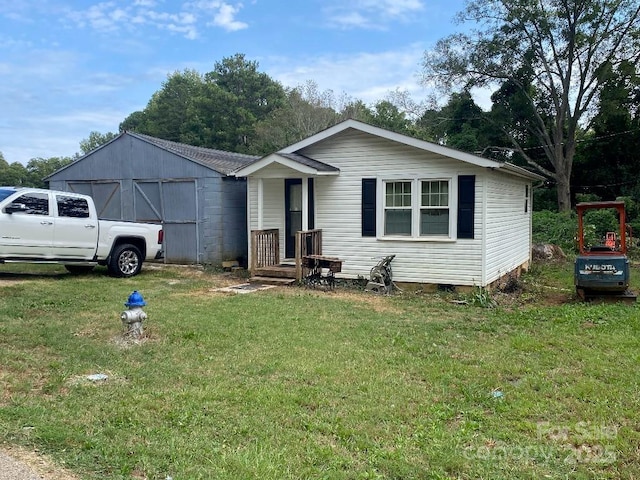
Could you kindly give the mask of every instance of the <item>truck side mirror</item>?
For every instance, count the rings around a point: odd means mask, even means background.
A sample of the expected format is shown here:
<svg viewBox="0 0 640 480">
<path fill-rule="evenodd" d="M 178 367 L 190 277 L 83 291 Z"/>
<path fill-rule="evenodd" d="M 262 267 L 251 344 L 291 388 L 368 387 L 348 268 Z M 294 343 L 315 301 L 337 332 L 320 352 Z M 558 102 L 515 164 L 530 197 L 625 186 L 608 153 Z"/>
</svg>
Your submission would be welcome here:
<svg viewBox="0 0 640 480">
<path fill-rule="evenodd" d="M 17 212 L 26 212 L 28 209 L 26 205 L 22 203 L 12 203 L 7 206 L 4 208 L 5 213 L 11 214 Z"/>
</svg>

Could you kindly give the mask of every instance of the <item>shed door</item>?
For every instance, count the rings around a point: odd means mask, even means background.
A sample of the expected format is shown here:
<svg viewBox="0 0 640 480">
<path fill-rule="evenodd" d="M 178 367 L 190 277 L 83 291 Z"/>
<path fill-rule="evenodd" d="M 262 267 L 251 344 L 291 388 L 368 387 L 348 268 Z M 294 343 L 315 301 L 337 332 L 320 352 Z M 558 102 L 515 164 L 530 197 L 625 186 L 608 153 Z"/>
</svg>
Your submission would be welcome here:
<svg viewBox="0 0 640 480">
<path fill-rule="evenodd" d="M 122 212 L 121 189 L 120 181 L 95 181 L 91 182 L 67 182 L 68 191 L 88 195 L 92 197 L 96 208 L 97 214 L 99 219 L 118 220 L 123 219 Z"/>
<path fill-rule="evenodd" d="M 170 181 L 135 182 L 135 197 L 134 201 L 136 221 L 155 222 L 162 220 L 164 233 L 164 254 L 166 263 L 198 263 L 198 237 L 196 180 L 177 180 Z"/>
</svg>

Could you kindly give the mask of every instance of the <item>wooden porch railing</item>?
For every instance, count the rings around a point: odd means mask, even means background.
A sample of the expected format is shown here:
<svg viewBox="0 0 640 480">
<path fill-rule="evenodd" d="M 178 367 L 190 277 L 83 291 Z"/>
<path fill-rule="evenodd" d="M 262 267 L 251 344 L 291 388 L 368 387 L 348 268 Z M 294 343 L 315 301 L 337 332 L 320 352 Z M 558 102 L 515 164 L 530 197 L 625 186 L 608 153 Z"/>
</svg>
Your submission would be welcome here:
<svg viewBox="0 0 640 480">
<path fill-rule="evenodd" d="M 267 229 L 265 230 L 251 230 L 251 237 L 252 252 L 251 261 L 251 271 L 255 273 L 256 269 L 280 264 L 279 251 L 280 253 L 279 236 L 279 229 Z"/>
<path fill-rule="evenodd" d="M 315 230 L 300 231 L 296 232 L 296 246 L 295 250 L 296 276 L 296 281 L 301 282 L 305 272 L 302 263 L 302 257 L 309 255 L 322 255 L 322 229 L 313 229 Z"/>
</svg>

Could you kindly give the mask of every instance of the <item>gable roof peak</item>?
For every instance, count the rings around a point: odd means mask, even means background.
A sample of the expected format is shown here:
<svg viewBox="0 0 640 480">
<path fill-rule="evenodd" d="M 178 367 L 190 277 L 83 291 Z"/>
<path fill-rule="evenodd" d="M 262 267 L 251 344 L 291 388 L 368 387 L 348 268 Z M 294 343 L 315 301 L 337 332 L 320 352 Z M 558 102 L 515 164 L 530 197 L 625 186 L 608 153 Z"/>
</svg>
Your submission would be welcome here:
<svg viewBox="0 0 640 480">
<path fill-rule="evenodd" d="M 490 159 L 442 145 L 395 132 L 360 121 L 351 118 L 338 123 L 287 147 L 279 151 L 280 154 L 296 153 L 306 148 L 350 129 L 355 130 L 426 151 L 465 162 L 480 167 L 494 169 L 502 169 L 510 174 L 534 180 L 545 180 L 542 176 L 526 169 L 507 162 L 502 162 Z"/>
</svg>

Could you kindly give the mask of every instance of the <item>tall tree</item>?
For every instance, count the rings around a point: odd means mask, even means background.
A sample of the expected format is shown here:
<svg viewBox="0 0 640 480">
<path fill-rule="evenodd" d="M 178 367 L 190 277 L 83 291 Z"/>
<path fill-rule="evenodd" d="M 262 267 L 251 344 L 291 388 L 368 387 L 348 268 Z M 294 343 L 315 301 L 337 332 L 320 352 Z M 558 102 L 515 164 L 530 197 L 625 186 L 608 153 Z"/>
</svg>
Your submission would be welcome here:
<svg viewBox="0 0 640 480">
<path fill-rule="evenodd" d="M 226 108 L 225 123 L 219 127 L 219 148 L 240 152 L 252 153 L 255 136 L 254 126 L 257 122 L 266 118 L 274 111 L 284 105 L 286 96 L 285 91 L 281 84 L 271 78 L 265 73 L 258 71 L 258 62 L 247 60 L 243 54 L 237 54 L 216 63 L 213 71 L 204 75 L 205 82 L 212 84 L 228 94 L 228 99 L 225 103 Z"/>
<path fill-rule="evenodd" d="M 84 139 L 80 142 L 80 147 L 82 154 L 86 154 L 90 152 L 115 138 L 117 134 L 112 132 L 102 133 L 95 131 L 91 131 L 88 138 Z"/>
<path fill-rule="evenodd" d="M 450 91 L 454 85 L 490 87 L 507 83 L 519 90 L 530 106 L 532 115 L 523 126 L 540 144 L 550 168 L 533 159 L 521 144 L 517 134 L 508 126 L 504 128 L 514 149 L 534 168 L 556 181 L 559 211 L 571 209 L 570 182 L 576 147 L 576 139 L 580 125 L 588 123 L 589 111 L 594 107 L 601 84 L 601 72 L 609 66 L 615 67 L 625 60 L 636 62 L 640 57 L 640 3 L 636 0 L 469 0 L 465 9 L 458 17 L 461 22 L 471 22 L 474 27 L 473 33 L 452 35 L 440 40 L 433 51 L 426 53 L 423 64 L 426 82 L 433 82 Z"/>
<path fill-rule="evenodd" d="M 433 108 L 426 111 L 416 123 L 417 127 L 428 140 L 472 153 L 481 152 L 492 143 L 488 138 L 487 115 L 475 102 L 468 91 L 463 91 L 459 93 L 454 92 L 450 95 L 447 104 L 438 109 Z"/>
<path fill-rule="evenodd" d="M 28 186 L 40 188 L 45 188 L 46 186 L 43 179 L 61 168 L 73 162 L 73 158 L 67 157 L 52 157 L 48 158 L 33 158 L 27 163 L 26 170 L 28 175 L 27 178 L 27 182 Z"/>
<path fill-rule="evenodd" d="M 410 120 L 406 117 L 405 113 L 389 100 L 381 100 L 374 104 L 368 115 L 365 114 L 363 120 L 374 125 L 388 130 L 407 135 L 411 135 L 412 132 Z"/>
<path fill-rule="evenodd" d="M 28 186 L 28 173 L 24 165 L 18 162 L 8 163 L 0 153 L 0 185 L 21 186 Z"/>
<path fill-rule="evenodd" d="M 256 145 L 255 124 L 267 118 L 284 103 L 285 95 L 283 87 L 264 73 L 258 71 L 258 62 L 247 61 L 244 55 L 238 54 L 216 63 L 213 71 L 203 75 L 191 69 L 169 75 L 159 91 L 155 92 L 144 110 L 132 113 L 120 125 L 120 130 L 131 130 L 169 140 L 199 146 L 246 153 L 260 153 Z"/>
<path fill-rule="evenodd" d="M 336 110 L 336 100 L 332 90 L 320 91 L 317 84 L 312 81 L 308 81 L 303 84 L 286 91 L 286 98 L 284 104 L 255 125 L 257 139 L 256 144 L 256 153 L 264 154 L 272 152 L 303 139 L 335 124 L 338 120 L 338 114 Z"/>
<path fill-rule="evenodd" d="M 583 142 L 579 145 L 576 157 L 576 168 L 574 172 L 574 182 L 584 193 L 594 193 L 603 198 L 614 198 L 629 195 L 637 196 L 640 192 L 640 163 L 637 158 L 640 147 L 640 76 L 635 65 L 625 62 L 616 69 L 607 69 L 603 74 L 603 87 L 600 94 L 597 112 L 592 121 L 592 129 L 586 134 Z"/>
<path fill-rule="evenodd" d="M 187 69 L 182 72 L 175 72 L 169 75 L 166 81 L 162 85 L 161 89 L 153 94 L 142 116 L 136 114 L 136 117 L 142 117 L 143 123 L 138 126 L 139 132 L 167 140 L 180 142 L 192 111 L 193 104 L 203 93 L 203 78 L 197 71 Z"/>
</svg>

